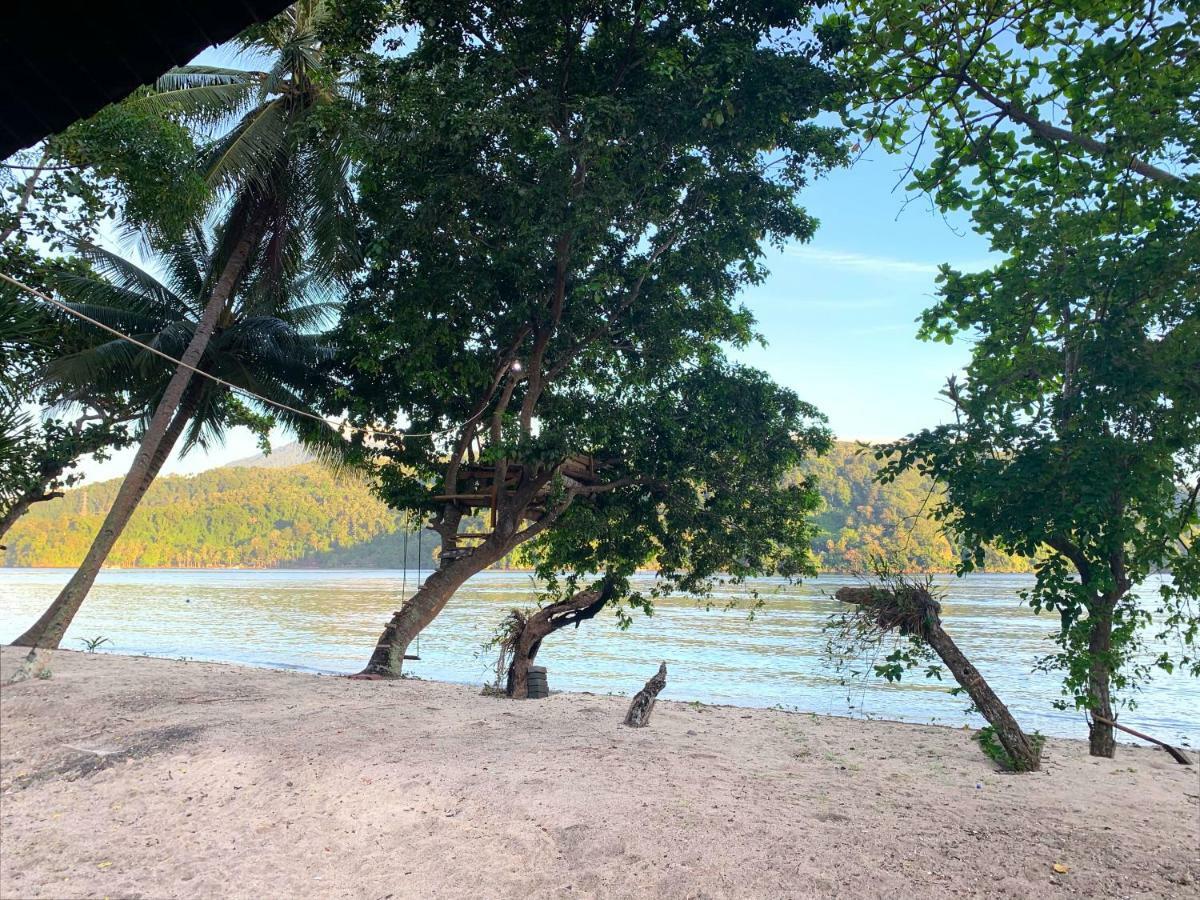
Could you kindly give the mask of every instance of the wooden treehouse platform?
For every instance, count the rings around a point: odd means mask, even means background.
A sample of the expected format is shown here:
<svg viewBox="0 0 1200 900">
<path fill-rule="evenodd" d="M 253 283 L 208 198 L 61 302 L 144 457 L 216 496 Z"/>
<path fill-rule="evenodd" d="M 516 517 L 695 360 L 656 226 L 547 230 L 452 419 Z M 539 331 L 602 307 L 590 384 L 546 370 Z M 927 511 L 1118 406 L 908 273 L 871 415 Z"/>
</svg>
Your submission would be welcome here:
<svg viewBox="0 0 1200 900">
<path fill-rule="evenodd" d="M 462 467 L 459 478 L 465 489 L 452 493 L 436 495 L 433 499 L 461 504 L 473 510 L 491 509 L 491 526 L 495 526 L 497 507 L 505 494 L 515 491 L 524 473 L 524 466 L 517 464 L 509 464 L 502 485 L 497 477 L 497 468 L 492 465 L 473 464 Z M 563 464 L 560 471 L 563 476 L 587 486 L 599 484 L 601 480 L 597 472 L 599 465 L 594 456 L 582 454 L 571 454 Z M 458 535 L 459 539 L 482 540 L 488 538 L 490 533 L 464 533 Z M 536 497 L 530 508 L 531 513 L 541 509 L 538 500 L 546 496 L 550 489 L 548 484 Z"/>
</svg>

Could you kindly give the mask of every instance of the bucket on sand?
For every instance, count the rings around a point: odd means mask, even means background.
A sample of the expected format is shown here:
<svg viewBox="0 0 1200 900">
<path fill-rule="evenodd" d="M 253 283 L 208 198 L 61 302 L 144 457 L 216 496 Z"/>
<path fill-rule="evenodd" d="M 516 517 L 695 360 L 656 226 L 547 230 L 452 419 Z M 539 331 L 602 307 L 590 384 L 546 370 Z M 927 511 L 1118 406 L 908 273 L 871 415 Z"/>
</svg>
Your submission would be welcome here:
<svg viewBox="0 0 1200 900">
<path fill-rule="evenodd" d="M 529 699 L 539 699 L 548 697 L 549 693 L 547 677 L 547 671 L 545 667 L 534 666 L 529 668 L 528 675 L 528 691 L 527 695 Z"/>
</svg>

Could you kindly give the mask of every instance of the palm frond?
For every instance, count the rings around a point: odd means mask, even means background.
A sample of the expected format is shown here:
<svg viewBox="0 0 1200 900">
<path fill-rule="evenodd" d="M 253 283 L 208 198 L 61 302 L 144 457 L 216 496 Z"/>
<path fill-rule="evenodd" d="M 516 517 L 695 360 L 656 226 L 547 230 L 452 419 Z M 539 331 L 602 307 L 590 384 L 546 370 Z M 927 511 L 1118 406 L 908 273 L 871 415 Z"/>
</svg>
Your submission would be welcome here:
<svg viewBox="0 0 1200 900">
<path fill-rule="evenodd" d="M 202 127 L 216 126 L 246 112 L 261 99 L 264 73 L 196 66 L 186 66 L 174 69 L 162 76 L 152 88 L 146 89 L 124 102 L 135 109 L 143 109 L 153 114 L 177 119 Z"/>
<path fill-rule="evenodd" d="M 101 282 L 121 291 L 131 298 L 141 298 L 143 308 L 151 303 L 176 315 L 186 315 L 190 310 L 190 305 L 173 290 L 171 285 L 165 284 L 148 272 L 120 255 L 94 245 L 82 245 L 78 251 L 81 258 L 89 264 L 95 276 L 76 277 L 73 272 L 64 272 L 55 277 L 55 283 L 63 293 L 78 299 L 71 292 L 73 286 L 82 291 L 86 284 Z"/>
<path fill-rule="evenodd" d="M 278 98 L 247 113 L 229 133 L 215 143 L 204 155 L 202 163 L 207 181 L 212 188 L 229 190 L 248 184 L 261 189 L 269 184 L 271 173 L 286 145 L 288 133 L 286 111 L 282 102 Z"/>
</svg>

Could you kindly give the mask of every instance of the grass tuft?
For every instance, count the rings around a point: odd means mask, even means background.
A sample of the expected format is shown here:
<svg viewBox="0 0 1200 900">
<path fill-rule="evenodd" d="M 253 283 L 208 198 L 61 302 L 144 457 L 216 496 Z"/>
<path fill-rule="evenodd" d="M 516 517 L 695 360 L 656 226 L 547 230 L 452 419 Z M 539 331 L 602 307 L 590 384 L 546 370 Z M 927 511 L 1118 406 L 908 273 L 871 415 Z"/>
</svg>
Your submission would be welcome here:
<svg viewBox="0 0 1200 900">
<path fill-rule="evenodd" d="M 994 727 L 988 725 L 980 729 L 974 736 L 984 753 L 1005 771 L 1023 771 L 1020 767 L 1015 766 L 1014 762 L 999 740 Z M 1039 757 L 1045 742 L 1045 736 L 1035 731 L 1029 738 Z"/>
</svg>

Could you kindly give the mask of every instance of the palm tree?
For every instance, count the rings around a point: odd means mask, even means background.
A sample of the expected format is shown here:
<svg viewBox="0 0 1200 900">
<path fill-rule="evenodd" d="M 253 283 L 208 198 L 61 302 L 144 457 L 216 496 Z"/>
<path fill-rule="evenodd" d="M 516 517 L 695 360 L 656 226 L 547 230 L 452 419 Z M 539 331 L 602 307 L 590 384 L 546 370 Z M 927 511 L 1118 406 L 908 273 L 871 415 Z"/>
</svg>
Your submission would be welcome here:
<svg viewBox="0 0 1200 900">
<path fill-rule="evenodd" d="M 335 309 L 328 280 L 301 273 L 282 286 L 267 278 L 248 278 L 222 314 L 199 362 L 201 370 L 280 404 L 303 410 L 306 396 L 317 387 L 321 369 L 332 354 L 318 328 L 331 318 Z M 98 248 L 88 248 L 82 255 L 92 268 L 88 274 L 64 273 L 55 280 L 57 289 L 73 308 L 175 358 L 192 342 L 216 280 L 227 263 L 225 247 L 198 226 L 155 260 L 166 274 L 162 281 L 120 256 Z M 181 438 L 183 452 L 220 441 L 228 427 L 257 418 L 264 429 L 277 420 L 289 425 L 309 442 L 336 441 L 336 432 L 320 423 L 276 406 L 255 410 L 256 401 L 243 401 L 229 386 L 198 376 L 188 384 L 136 493 L 115 519 L 116 503 L 102 526 L 101 537 L 111 528 L 111 539 L 94 542 L 89 558 L 100 545 L 107 554 L 155 476 Z M 98 330 L 94 345 L 50 362 L 44 376 L 61 396 L 70 397 L 73 391 L 126 391 L 130 405 L 156 413 L 174 376 L 171 365 L 152 352 Z M 70 602 L 55 602 L 15 645 L 56 647 L 86 595 L 76 592 Z M 278 296 L 286 296 L 290 302 L 280 306 Z M 251 259 L 251 269 L 258 273 L 257 260 Z"/>
<path fill-rule="evenodd" d="M 97 537 L 81 565 L 37 624 L 13 643 L 28 646 L 55 646 L 89 590 L 106 557 L 185 426 L 192 420 L 202 387 L 192 385 L 192 370 L 207 358 L 210 341 L 231 323 L 231 314 L 241 296 L 251 292 L 272 310 L 285 308 L 297 278 L 306 267 L 328 279 L 350 269 L 354 257 L 349 163 L 335 110 L 347 95 L 336 74 L 324 67 L 317 31 L 329 12 L 325 0 L 300 0 L 275 19 L 247 31 L 238 41 L 241 48 L 273 59 L 266 71 L 247 71 L 209 67 L 182 67 L 162 77 L 156 91 L 132 100 L 208 128 L 216 135 L 203 156 L 204 173 L 217 198 L 222 224 L 204 270 L 204 302 L 185 342 L 177 345 L 181 363 L 157 395 L 154 411 L 145 427 L 138 452 Z M 107 352 L 119 359 L 122 352 L 112 347 Z"/>
</svg>

